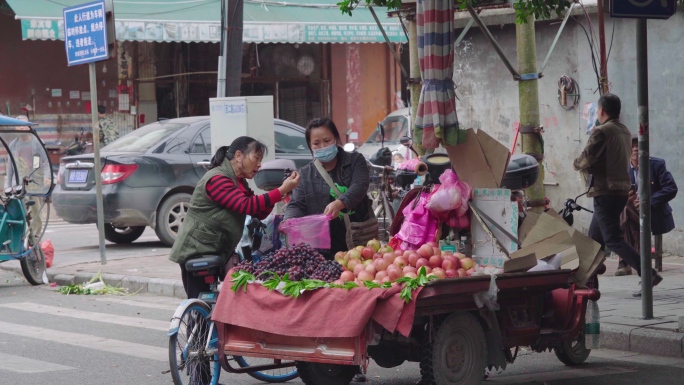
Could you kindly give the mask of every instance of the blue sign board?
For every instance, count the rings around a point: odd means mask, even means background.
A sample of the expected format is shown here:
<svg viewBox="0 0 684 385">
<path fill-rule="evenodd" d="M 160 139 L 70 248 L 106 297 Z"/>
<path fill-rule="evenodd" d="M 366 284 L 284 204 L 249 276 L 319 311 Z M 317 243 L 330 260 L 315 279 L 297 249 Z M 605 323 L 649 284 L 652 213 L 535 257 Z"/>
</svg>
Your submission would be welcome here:
<svg viewBox="0 0 684 385">
<path fill-rule="evenodd" d="M 610 9 L 611 17 L 622 18 L 634 18 L 657 19 L 667 19 L 676 13 L 676 6 L 677 0 L 611 0 Z"/>
<path fill-rule="evenodd" d="M 63 9 L 66 54 L 69 66 L 105 60 L 109 58 L 106 22 L 106 17 L 105 4 L 104 0 L 100 0 Z"/>
</svg>

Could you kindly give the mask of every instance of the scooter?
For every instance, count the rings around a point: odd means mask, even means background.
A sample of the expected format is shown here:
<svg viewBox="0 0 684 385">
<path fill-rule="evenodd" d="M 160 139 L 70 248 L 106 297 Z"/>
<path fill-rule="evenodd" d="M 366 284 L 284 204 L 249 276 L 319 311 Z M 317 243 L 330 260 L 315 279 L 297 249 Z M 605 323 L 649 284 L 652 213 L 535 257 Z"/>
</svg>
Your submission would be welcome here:
<svg viewBox="0 0 684 385">
<path fill-rule="evenodd" d="M 47 144 L 45 146 L 49 154 L 55 176 L 58 171 L 61 158 L 64 156 L 80 155 L 92 152 L 92 142 L 87 141 L 84 129 L 81 129 L 79 133 L 74 136 L 74 140 L 65 146 L 60 140 L 53 143 Z"/>
</svg>

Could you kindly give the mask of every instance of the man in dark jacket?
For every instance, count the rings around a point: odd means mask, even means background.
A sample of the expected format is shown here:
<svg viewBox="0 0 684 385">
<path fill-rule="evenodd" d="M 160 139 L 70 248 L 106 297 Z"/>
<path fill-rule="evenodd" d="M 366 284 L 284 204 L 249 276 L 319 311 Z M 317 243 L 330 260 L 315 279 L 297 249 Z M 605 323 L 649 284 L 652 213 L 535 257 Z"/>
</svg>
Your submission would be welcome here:
<svg viewBox="0 0 684 385">
<path fill-rule="evenodd" d="M 632 246 L 625 241 L 620 224 L 620 216 L 626 205 L 631 186 L 631 179 L 628 172 L 631 155 L 631 131 L 619 121 L 621 102 L 617 96 L 612 94 L 605 94 L 598 100 L 598 118 L 600 125 L 594 128 L 582 153 L 574 162 L 574 168 L 584 173 L 587 177 L 591 187 L 588 197 L 594 197 L 594 212 L 589 229 L 589 237 L 601 244 L 602 248 L 606 246 L 621 257 L 627 264 L 641 273 L 640 255 Z M 653 287 L 662 281 L 662 277 L 649 266 L 652 276 Z"/>
<path fill-rule="evenodd" d="M 675 198 L 678 188 L 671 174 L 667 169 L 665 161 L 660 158 L 650 157 L 651 199 L 651 229 L 653 235 L 661 235 L 669 232 L 675 228 L 671 207 L 668 202 Z M 632 149 L 629 172 L 632 188 L 628 202 L 622 215 L 621 221 L 626 239 L 635 249 L 639 250 L 639 235 L 640 231 L 639 220 L 639 202 L 637 193 L 638 179 L 638 136 L 632 136 Z M 615 276 L 631 275 L 631 267 L 624 262 L 620 260 Z"/>
</svg>

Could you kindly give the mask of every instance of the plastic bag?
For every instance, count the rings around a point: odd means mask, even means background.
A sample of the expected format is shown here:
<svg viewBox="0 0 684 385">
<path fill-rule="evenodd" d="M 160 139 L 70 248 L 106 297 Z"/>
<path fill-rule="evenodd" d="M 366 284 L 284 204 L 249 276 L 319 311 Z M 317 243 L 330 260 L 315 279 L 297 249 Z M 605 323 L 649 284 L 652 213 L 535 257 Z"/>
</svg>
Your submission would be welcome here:
<svg viewBox="0 0 684 385">
<path fill-rule="evenodd" d="M 289 245 L 304 243 L 316 249 L 330 249 L 331 243 L 329 223 L 330 219 L 328 215 L 319 214 L 297 218 L 293 218 L 281 223 L 279 227 L 280 231 L 287 235 Z"/>
<path fill-rule="evenodd" d="M 42 242 L 41 241 L 40 245 L 44 255 L 46 263 L 46 267 L 49 268 L 52 266 L 54 258 L 54 247 L 51 241 L 52 240 L 46 240 Z"/>
<path fill-rule="evenodd" d="M 492 274 L 491 276 L 489 289 L 486 291 L 473 294 L 474 300 L 479 309 L 485 306 L 491 311 L 499 311 L 500 307 L 497 301 L 498 288 L 496 284 L 496 275 Z"/>
<path fill-rule="evenodd" d="M 448 168 L 439 178 L 441 185 L 439 189 L 431 195 L 427 207 L 430 211 L 444 212 L 460 208 L 462 206 L 464 193 L 468 193 L 463 188 L 456 174 Z"/>
</svg>

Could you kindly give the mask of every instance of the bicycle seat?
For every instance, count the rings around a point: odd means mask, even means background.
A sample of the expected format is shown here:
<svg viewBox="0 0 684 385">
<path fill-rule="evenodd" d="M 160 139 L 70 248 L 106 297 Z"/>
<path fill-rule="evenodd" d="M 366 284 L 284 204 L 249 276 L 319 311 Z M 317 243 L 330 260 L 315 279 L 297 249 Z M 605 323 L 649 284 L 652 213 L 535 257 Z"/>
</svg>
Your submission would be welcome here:
<svg viewBox="0 0 684 385">
<path fill-rule="evenodd" d="M 224 263 L 221 257 L 216 255 L 208 255 L 188 260 L 185 264 L 185 269 L 195 275 L 218 275 L 223 268 L 224 267 Z"/>
</svg>

